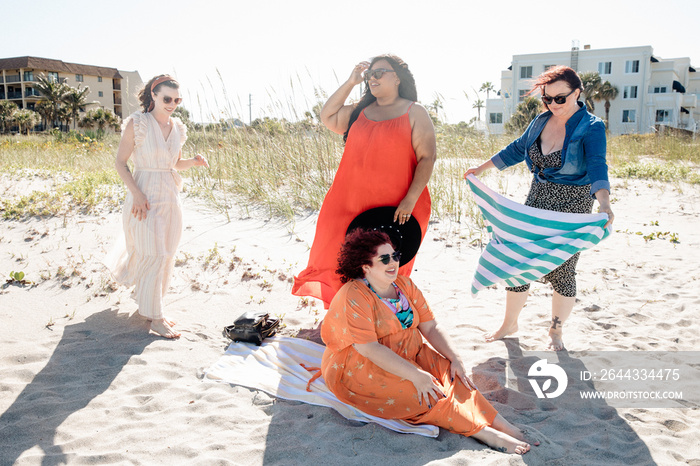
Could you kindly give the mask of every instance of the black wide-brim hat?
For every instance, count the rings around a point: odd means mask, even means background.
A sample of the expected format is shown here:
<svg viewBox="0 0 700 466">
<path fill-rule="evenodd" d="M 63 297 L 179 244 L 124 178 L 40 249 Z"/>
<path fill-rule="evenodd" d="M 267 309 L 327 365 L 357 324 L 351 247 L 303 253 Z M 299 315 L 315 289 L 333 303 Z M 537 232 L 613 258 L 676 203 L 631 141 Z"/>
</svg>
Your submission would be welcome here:
<svg viewBox="0 0 700 466">
<path fill-rule="evenodd" d="M 401 251 L 401 256 L 400 265 L 403 266 L 414 258 L 420 246 L 422 238 L 422 230 L 416 218 L 412 216 L 403 224 L 394 221 L 394 215 L 397 208 L 393 206 L 385 206 L 370 209 L 360 214 L 351 222 L 346 231 L 346 235 L 358 228 L 366 230 L 378 230 L 387 234 L 390 238 L 396 250 Z"/>
</svg>

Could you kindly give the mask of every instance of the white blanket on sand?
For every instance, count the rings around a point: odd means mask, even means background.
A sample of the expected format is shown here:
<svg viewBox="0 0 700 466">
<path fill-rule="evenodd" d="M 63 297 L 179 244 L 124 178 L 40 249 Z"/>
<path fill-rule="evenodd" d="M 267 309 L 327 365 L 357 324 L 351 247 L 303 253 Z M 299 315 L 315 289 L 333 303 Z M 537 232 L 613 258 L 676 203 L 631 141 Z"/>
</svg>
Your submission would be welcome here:
<svg viewBox="0 0 700 466">
<path fill-rule="evenodd" d="M 395 431 L 403 433 L 413 433 L 430 437 L 438 437 L 439 428 L 431 425 L 412 425 L 400 420 L 388 420 L 372 416 L 340 401 L 336 397 L 327 387 L 322 377 L 315 380 L 311 385 L 311 392 L 306 391 L 307 384 L 314 373 L 306 370 L 301 364 L 307 367 L 320 367 L 324 347 L 316 343 L 291 337 L 276 336 L 265 340 L 260 347 L 244 343 L 231 343 L 224 355 L 205 372 L 205 380 L 217 381 L 261 390 L 273 396 L 332 408 L 348 419 L 363 422 L 373 422 Z"/>
</svg>

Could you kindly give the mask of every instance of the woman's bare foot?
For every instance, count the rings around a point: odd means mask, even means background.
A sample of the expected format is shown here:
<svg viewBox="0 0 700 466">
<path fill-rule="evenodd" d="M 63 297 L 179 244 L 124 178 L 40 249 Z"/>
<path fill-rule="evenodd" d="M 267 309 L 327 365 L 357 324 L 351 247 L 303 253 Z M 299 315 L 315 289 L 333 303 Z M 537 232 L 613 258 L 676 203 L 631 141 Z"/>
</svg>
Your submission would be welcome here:
<svg viewBox="0 0 700 466">
<path fill-rule="evenodd" d="M 530 450 L 531 446 L 527 443 L 511 436 L 503 432 L 496 430 L 491 427 L 486 427 L 477 433 L 473 435 L 473 437 L 489 446 L 491 448 L 500 452 L 509 453 L 524 454 Z"/>
<path fill-rule="evenodd" d="M 547 347 L 548 350 L 559 351 L 565 349 L 562 337 L 563 336 L 563 332 L 550 329 L 549 332 L 549 343 Z"/>
<path fill-rule="evenodd" d="M 497 431 L 502 432 L 516 439 L 524 442 L 528 442 L 527 436 L 530 432 L 525 429 L 521 429 L 512 424 L 505 419 L 501 414 L 497 414 L 492 423 L 490 427 Z M 540 441 L 535 441 L 531 443 L 536 446 L 540 445 Z"/>
<path fill-rule="evenodd" d="M 176 325 L 176 321 L 172 321 L 164 318 L 163 321 L 169 325 L 169 326 L 174 327 Z M 148 322 L 152 322 L 152 319 L 148 319 L 147 318 Z"/>
<path fill-rule="evenodd" d="M 492 342 L 501 339 L 518 331 L 518 326 L 516 321 L 515 323 L 508 325 L 504 323 L 496 332 L 488 333 L 484 335 L 485 341 L 488 342 Z"/>
<path fill-rule="evenodd" d="M 166 319 L 153 319 L 151 323 L 150 329 L 161 336 L 171 339 L 176 338 L 180 338 L 181 334 L 173 330 L 169 323 Z"/>
</svg>

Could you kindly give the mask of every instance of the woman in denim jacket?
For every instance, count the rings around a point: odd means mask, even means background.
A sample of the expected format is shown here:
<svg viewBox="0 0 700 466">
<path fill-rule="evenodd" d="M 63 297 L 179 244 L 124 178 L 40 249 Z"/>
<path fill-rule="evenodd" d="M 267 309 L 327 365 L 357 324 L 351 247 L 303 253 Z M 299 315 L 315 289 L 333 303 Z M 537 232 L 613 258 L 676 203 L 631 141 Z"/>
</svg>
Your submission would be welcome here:
<svg viewBox="0 0 700 466">
<path fill-rule="evenodd" d="M 606 159 L 606 141 L 605 126 L 602 120 L 588 112 L 584 104 L 578 100 L 583 90 L 582 82 L 574 70 L 563 65 L 548 70 L 538 77 L 532 91 L 539 91 L 547 111 L 537 116 L 521 136 L 480 166 L 470 168 L 464 175 L 474 174 L 478 176 L 484 171 L 493 167 L 503 170 L 524 160 L 534 176 L 525 205 L 538 208 L 562 212 L 591 213 L 595 198 L 599 204 L 599 211 L 608 214 L 609 219 L 605 226 L 610 226 L 614 218 L 610 205 L 609 196 L 610 187 Z M 549 349 L 562 350 L 564 346 L 562 339 L 562 327 L 573 309 L 576 293 L 575 267 L 579 257 L 578 252 L 559 267 L 542 278 L 553 285 L 552 310 L 552 323 L 549 330 Z M 487 341 L 498 340 L 517 331 L 517 319 L 527 299 L 529 284 L 517 287 L 507 287 L 506 310 L 503 323 L 497 331 L 485 335 Z"/>
</svg>

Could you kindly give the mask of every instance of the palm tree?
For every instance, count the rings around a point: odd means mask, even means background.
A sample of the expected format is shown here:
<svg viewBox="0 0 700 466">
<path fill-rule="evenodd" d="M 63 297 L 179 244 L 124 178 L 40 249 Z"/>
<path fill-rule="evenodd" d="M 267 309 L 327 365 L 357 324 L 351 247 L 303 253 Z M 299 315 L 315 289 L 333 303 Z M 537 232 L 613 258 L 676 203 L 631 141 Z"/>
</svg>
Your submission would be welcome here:
<svg viewBox="0 0 700 466">
<path fill-rule="evenodd" d="M 44 100 L 49 101 L 51 110 L 46 119 L 51 123 L 52 127 L 56 122 L 58 115 L 58 107 L 63 101 L 65 96 L 69 90 L 69 86 L 65 83 L 59 82 L 42 74 L 37 77 L 37 83 L 35 87 L 42 95 Z"/>
<path fill-rule="evenodd" d="M 90 129 L 97 126 L 98 133 L 104 133 L 104 129 L 108 127 L 116 131 L 120 128 L 121 119 L 111 111 L 100 108 L 87 111 L 85 116 L 79 121 L 79 126 Z"/>
<path fill-rule="evenodd" d="M 479 90 L 480 91 L 485 91 L 487 94 L 487 99 L 489 99 L 489 94 L 491 91 L 495 92 L 495 89 L 492 83 L 493 82 L 484 82 Z"/>
<path fill-rule="evenodd" d="M 584 89 L 585 98 L 585 102 L 589 112 L 593 113 L 595 108 L 594 105 L 594 97 L 602 84 L 602 81 L 598 72 L 584 72 L 579 75 L 583 85 Z"/>
<path fill-rule="evenodd" d="M 485 106 L 483 101 L 479 98 L 478 97 L 476 101 L 473 105 L 472 108 L 476 108 L 478 112 L 478 118 L 476 119 L 480 120 L 480 110 Z"/>
<path fill-rule="evenodd" d="M 80 86 L 77 88 L 70 87 L 62 100 L 69 111 L 70 117 L 73 121 L 75 130 L 79 112 L 84 112 L 87 105 L 95 104 L 92 102 L 87 102 L 87 97 L 90 91 L 89 87 L 81 88 Z"/>
<path fill-rule="evenodd" d="M 53 105 L 47 100 L 41 100 L 35 104 L 34 110 L 39 114 L 42 119 L 42 125 L 45 130 L 48 126 L 49 119 L 50 119 L 53 112 Z"/>
<path fill-rule="evenodd" d="M 608 81 L 604 81 L 599 88 L 593 97 L 594 100 L 598 101 L 605 100 L 604 108 L 605 106 L 605 118 L 606 128 L 608 127 L 610 103 L 610 101 L 615 99 L 618 96 L 619 92 L 618 88 L 613 85 Z"/>
<path fill-rule="evenodd" d="M 40 119 L 39 115 L 35 112 L 31 110 L 27 109 L 22 109 L 15 112 L 13 116 L 13 120 L 19 127 L 20 133 L 28 134 L 29 129 L 34 127 L 39 123 Z"/>
<path fill-rule="evenodd" d="M 515 134 L 519 134 L 523 132 L 530 123 L 543 109 L 541 100 L 535 97 L 526 97 L 523 102 L 519 104 L 515 112 L 504 126 L 504 128 L 508 133 Z"/>
<path fill-rule="evenodd" d="M 17 112 L 18 108 L 16 104 L 13 102 L 5 100 L 0 100 L 0 125 L 1 133 L 4 133 L 7 129 L 8 124 L 13 121 L 13 115 Z"/>
</svg>

